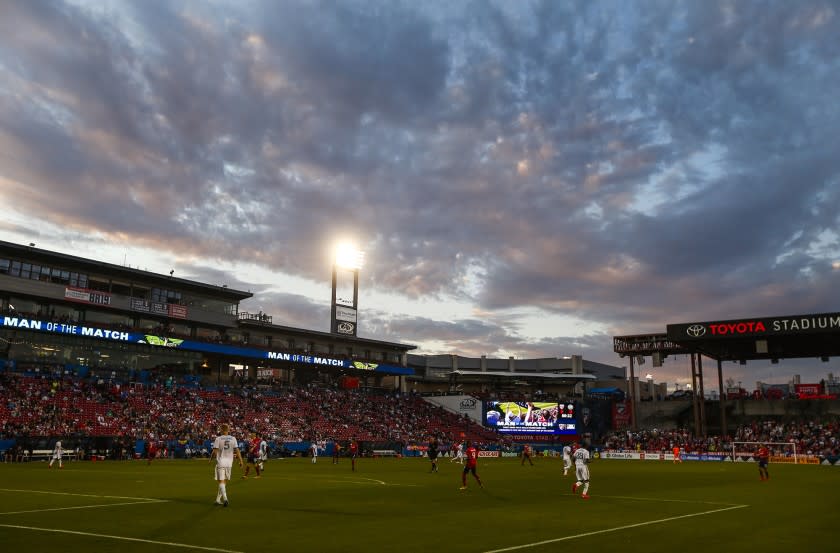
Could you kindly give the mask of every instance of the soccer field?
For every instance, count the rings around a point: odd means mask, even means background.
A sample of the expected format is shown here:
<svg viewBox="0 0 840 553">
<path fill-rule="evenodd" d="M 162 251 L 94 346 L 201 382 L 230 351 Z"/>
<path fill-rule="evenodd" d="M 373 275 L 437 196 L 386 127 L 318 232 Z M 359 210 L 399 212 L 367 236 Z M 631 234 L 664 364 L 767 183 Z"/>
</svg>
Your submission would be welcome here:
<svg viewBox="0 0 840 553">
<path fill-rule="evenodd" d="M 327 457 L 314 464 L 300 458 L 270 460 L 263 478 L 242 480 L 238 466 L 228 487 L 229 508 L 213 506 L 217 489 L 207 460 L 140 462 L 70 462 L 61 470 L 47 468 L 46 463 L 0 464 L 0 541 L 3 551 L 43 551 L 66 550 L 90 552 L 223 551 L 254 553 L 295 549 L 317 552 L 457 551 L 461 553 L 555 551 L 571 547 L 602 551 L 647 552 L 756 550 L 763 553 L 838 550 L 837 516 L 840 511 L 840 467 L 770 465 L 771 481 L 760 482 L 754 463 L 685 463 L 597 460 L 591 464 L 591 499 L 585 501 L 570 492 L 573 476 L 563 477 L 561 460 L 536 458 L 534 467 L 520 465 L 518 459 L 479 459 L 483 489 L 468 479 L 469 490 L 459 491 L 461 466 L 443 458 L 439 473 L 429 474 L 429 461 L 418 459 L 361 459 L 354 474 L 345 458 L 336 466 Z"/>
</svg>

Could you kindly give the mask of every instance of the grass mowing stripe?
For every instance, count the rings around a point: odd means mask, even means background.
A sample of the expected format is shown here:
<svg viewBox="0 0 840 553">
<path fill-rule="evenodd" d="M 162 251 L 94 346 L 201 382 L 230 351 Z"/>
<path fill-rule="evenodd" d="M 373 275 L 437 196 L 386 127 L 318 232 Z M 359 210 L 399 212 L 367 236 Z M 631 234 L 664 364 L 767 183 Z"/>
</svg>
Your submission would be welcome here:
<svg viewBox="0 0 840 553">
<path fill-rule="evenodd" d="M 155 501 L 139 501 L 119 503 L 100 504 L 79 506 L 40 509 L 6 512 L 0 512 L 0 515 L 10 515 L 47 512 L 96 508 L 117 506 L 136 505 L 147 505 L 157 503 L 163 503 L 167 500 L 159 500 Z"/>
<path fill-rule="evenodd" d="M 735 505 L 729 507 L 707 511 L 671 517 L 627 525 L 584 533 L 525 544 L 487 551 L 483 553 L 500 553 L 539 546 L 564 541 L 619 531 L 634 528 L 677 520 L 723 512 L 748 507 L 748 505 Z"/>
<path fill-rule="evenodd" d="M 128 537 L 77 531 L 56 529 L 4 524 L 0 524 L 0 527 L 35 531 L 66 534 L 110 539 L 126 541 L 146 543 L 165 546 L 225 553 L 245 553 L 238 551 L 179 543 Z"/>
</svg>

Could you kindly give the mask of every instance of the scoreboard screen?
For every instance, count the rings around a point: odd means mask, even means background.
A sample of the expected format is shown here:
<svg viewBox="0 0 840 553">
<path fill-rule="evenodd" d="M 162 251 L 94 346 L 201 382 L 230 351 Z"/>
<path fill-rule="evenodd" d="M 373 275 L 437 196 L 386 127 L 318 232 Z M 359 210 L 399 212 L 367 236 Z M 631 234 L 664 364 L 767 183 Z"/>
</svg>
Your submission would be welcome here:
<svg viewBox="0 0 840 553">
<path fill-rule="evenodd" d="M 577 434 L 577 428 L 574 403 L 540 402 L 489 401 L 484 401 L 483 406 L 483 418 L 485 426 L 493 428 L 502 433 L 512 434 L 571 435 Z"/>
</svg>

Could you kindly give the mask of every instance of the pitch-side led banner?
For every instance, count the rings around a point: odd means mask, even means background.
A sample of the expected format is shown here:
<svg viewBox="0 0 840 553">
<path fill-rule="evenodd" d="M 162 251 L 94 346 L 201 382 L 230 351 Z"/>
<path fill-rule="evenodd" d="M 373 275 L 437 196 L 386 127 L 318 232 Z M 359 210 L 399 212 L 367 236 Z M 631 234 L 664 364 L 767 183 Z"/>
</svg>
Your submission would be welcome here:
<svg viewBox="0 0 840 553">
<path fill-rule="evenodd" d="M 668 461 L 673 461 L 674 457 L 672 453 L 648 452 L 630 452 L 606 450 L 600 453 L 600 459 L 627 460 Z"/>
</svg>

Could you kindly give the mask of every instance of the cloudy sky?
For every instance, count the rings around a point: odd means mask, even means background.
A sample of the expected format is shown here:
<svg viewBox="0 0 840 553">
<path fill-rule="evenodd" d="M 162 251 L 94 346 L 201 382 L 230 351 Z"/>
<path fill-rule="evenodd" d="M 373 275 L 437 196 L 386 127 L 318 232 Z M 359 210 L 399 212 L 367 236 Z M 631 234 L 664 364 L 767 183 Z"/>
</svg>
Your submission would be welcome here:
<svg viewBox="0 0 840 553">
<path fill-rule="evenodd" d="M 840 5 L 835 1 L 502 1 L 299 0 L 164 1 L 0 0 L 0 239 L 185 277 L 255 292 L 243 309 L 271 313 L 278 324 L 328 331 L 331 247 L 349 237 L 367 252 L 360 293 L 360 336 L 417 344 L 419 353 L 530 357 L 572 356 L 623 366 L 612 350 L 612 335 L 664 331 L 666 323 L 840 311 Z M 807 379 L 840 372 L 840 362 L 801 361 L 726 367 L 734 379 L 784 381 L 797 372 Z M 669 358 L 656 380 L 687 382 L 687 360 Z"/>
</svg>

